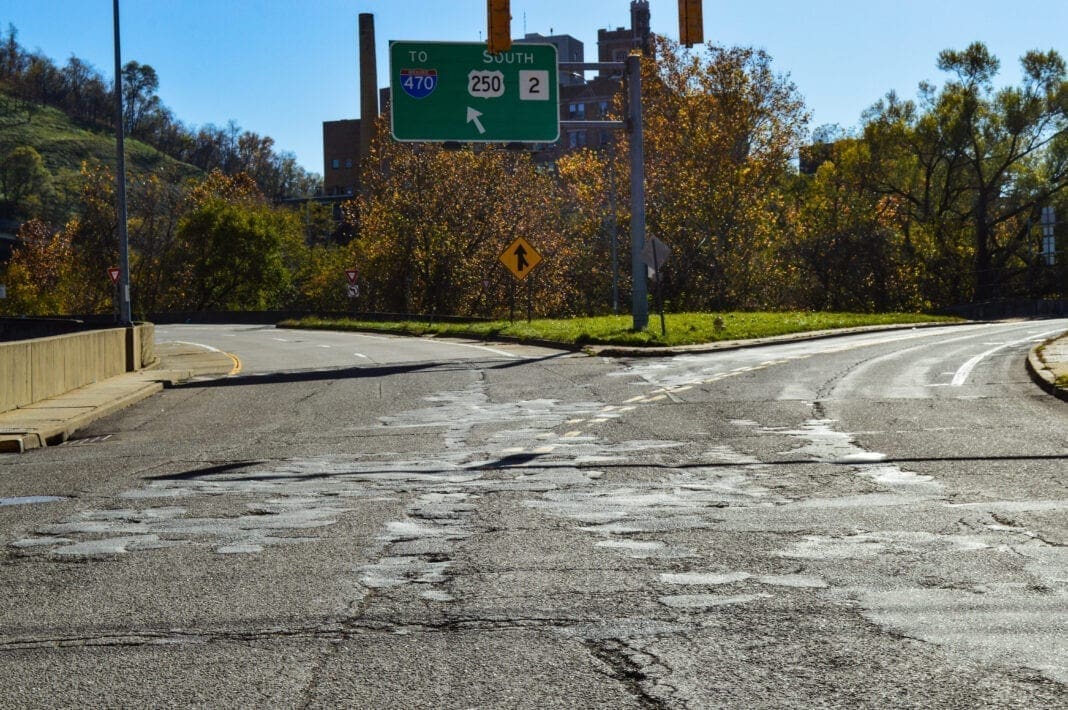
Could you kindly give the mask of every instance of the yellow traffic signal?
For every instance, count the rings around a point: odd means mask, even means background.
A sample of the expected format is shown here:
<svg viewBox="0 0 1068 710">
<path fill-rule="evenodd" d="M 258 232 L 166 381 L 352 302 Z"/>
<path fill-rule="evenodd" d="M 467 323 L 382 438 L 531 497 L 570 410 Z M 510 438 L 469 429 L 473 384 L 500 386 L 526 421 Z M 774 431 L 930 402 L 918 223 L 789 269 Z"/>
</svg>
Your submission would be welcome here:
<svg viewBox="0 0 1068 710">
<path fill-rule="evenodd" d="M 703 43 L 703 25 L 701 0 L 679 0 L 679 25 L 680 43 L 688 47 Z"/>
<path fill-rule="evenodd" d="M 510 14 L 510 0 L 487 0 L 488 30 L 488 51 L 495 53 L 508 51 L 511 47 Z"/>
</svg>

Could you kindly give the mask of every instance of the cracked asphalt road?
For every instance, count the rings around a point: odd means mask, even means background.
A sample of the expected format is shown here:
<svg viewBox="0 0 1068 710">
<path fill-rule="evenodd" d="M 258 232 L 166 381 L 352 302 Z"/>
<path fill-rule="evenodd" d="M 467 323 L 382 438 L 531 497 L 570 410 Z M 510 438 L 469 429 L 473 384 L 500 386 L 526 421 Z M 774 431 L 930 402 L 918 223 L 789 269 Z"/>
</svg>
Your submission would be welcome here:
<svg viewBox="0 0 1068 710">
<path fill-rule="evenodd" d="M 95 425 L 69 444 L 0 461 L 0 706 L 780 708 L 797 707 L 1068 707 L 1068 408 L 1030 383 L 1022 361 L 1031 342 L 1068 327 L 1063 319 L 886 332 L 709 354 L 627 361 L 585 357 L 536 348 L 229 326 L 160 326 L 158 338 L 200 343 L 238 354 L 245 367 L 239 376 L 178 386 Z"/>
</svg>

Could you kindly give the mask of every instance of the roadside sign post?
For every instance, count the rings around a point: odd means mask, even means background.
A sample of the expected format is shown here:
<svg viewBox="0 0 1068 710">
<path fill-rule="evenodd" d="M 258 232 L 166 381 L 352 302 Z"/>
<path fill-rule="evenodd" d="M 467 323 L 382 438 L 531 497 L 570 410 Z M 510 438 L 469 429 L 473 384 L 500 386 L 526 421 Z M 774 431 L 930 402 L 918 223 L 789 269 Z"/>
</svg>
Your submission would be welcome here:
<svg viewBox="0 0 1068 710">
<path fill-rule="evenodd" d="M 352 308 L 352 314 L 354 318 L 357 314 L 357 302 L 356 300 L 359 296 L 359 288 L 357 284 L 358 274 L 359 276 L 358 268 L 354 267 L 345 270 L 347 282 L 346 293 L 351 302 Z"/>
<path fill-rule="evenodd" d="M 559 140 L 558 63 L 556 46 L 549 44 L 514 44 L 509 51 L 492 54 L 484 43 L 419 42 L 392 41 L 390 45 L 391 129 L 394 140 L 434 142 L 517 142 L 552 143 Z"/>
<path fill-rule="evenodd" d="M 114 288 L 115 312 L 116 321 L 121 323 L 123 318 L 122 311 L 123 307 L 120 301 L 120 279 L 122 271 L 119 267 L 108 267 L 107 272 L 108 276 L 112 283 Z"/>
<path fill-rule="evenodd" d="M 515 283 L 526 279 L 530 274 L 542 261 L 542 256 L 529 242 L 522 237 L 518 237 L 500 254 L 499 259 L 504 266 L 511 272 L 514 278 L 511 289 L 511 299 L 510 319 L 514 321 L 515 305 Z M 532 319 L 532 281 L 527 281 L 527 317 L 529 323 Z"/>
<path fill-rule="evenodd" d="M 662 288 L 662 277 L 661 268 L 667 261 L 671 254 L 671 247 L 655 237 L 650 237 L 646 242 L 641 254 L 647 267 L 649 277 L 653 279 L 656 285 L 656 297 L 659 304 L 659 312 L 661 324 L 662 335 L 666 337 L 666 323 L 664 313 L 664 308 Z"/>
</svg>

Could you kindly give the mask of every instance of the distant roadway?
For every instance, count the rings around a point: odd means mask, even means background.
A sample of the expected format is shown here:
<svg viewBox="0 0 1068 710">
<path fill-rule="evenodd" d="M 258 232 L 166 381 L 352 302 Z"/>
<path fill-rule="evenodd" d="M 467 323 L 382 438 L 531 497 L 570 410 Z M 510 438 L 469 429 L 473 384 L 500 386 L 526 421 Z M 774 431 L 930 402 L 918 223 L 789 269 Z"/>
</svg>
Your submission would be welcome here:
<svg viewBox="0 0 1068 710">
<path fill-rule="evenodd" d="M 504 707 L 519 708 L 1068 707 L 1068 406 L 1031 383 L 1023 362 L 1034 343 L 1068 328 L 1063 319 L 897 330 L 676 357 L 609 359 L 521 345 L 240 326 L 158 325 L 157 340 L 196 343 L 234 354 L 241 365 L 230 377 L 189 381 L 97 423 L 64 445 L 0 460 L 0 707 Z"/>
</svg>

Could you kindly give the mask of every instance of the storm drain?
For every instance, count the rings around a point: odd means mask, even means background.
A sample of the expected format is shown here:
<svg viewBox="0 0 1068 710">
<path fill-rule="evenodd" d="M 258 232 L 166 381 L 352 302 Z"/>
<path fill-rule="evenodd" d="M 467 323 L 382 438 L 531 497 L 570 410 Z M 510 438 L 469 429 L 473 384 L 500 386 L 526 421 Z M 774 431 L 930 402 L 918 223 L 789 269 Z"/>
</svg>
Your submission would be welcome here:
<svg viewBox="0 0 1068 710">
<path fill-rule="evenodd" d="M 68 446 L 87 445 L 99 443 L 109 440 L 114 435 L 105 435 L 77 438 L 71 438 L 57 445 L 60 446 Z"/>
</svg>

